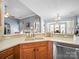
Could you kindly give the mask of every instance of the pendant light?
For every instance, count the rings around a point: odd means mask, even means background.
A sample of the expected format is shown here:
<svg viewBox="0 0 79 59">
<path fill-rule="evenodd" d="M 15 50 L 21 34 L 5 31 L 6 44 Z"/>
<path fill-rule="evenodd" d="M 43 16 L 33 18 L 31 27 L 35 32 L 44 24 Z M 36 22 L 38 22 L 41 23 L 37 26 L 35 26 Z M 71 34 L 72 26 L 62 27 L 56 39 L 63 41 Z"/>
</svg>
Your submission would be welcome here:
<svg viewBox="0 0 79 59">
<path fill-rule="evenodd" d="M 55 20 L 57 24 L 60 19 L 61 21 L 61 17 L 58 13 L 55 19 Z"/>
<path fill-rule="evenodd" d="M 6 0 L 5 3 L 5 17 L 9 17 L 10 15 L 9 9 L 8 6 L 8 1 Z"/>
<path fill-rule="evenodd" d="M 61 18 L 59 14 L 57 14 L 56 19 L 56 20 L 60 20 Z"/>
</svg>

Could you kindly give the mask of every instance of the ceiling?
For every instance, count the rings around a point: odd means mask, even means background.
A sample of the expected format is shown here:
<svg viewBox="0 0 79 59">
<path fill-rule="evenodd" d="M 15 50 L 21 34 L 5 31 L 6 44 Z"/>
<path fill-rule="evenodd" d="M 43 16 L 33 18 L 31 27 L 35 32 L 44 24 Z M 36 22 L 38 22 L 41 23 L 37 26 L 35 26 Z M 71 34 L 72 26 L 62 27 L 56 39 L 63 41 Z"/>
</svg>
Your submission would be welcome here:
<svg viewBox="0 0 79 59">
<path fill-rule="evenodd" d="M 20 19 L 24 18 L 35 15 L 36 14 L 32 11 L 26 6 L 18 0 L 7 0 L 8 10 L 8 11 L 10 14 L 10 15 L 15 17 L 16 18 Z"/>
<path fill-rule="evenodd" d="M 79 0 L 20 0 L 23 4 L 29 8 L 34 12 L 40 16 L 44 18 L 52 18 L 57 16 L 58 13 L 60 16 L 70 16 L 79 15 Z M 11 0 L 11 1 L 12 1 L 13 0 Z"/>
<path fill-rule="evenodd" d="M 72 16 L 79 15 L 79 0 L 8 0 L 8 5 L 9 11 L 12 16 L 15 16 L 15 18 L 19 18 L 20 19 L 28 17 L 33 15 L 37 15 L 36 14 L 45 19 L 53 18 L 57 16 L 58 13 L 60 16 Z"/>
</svg>

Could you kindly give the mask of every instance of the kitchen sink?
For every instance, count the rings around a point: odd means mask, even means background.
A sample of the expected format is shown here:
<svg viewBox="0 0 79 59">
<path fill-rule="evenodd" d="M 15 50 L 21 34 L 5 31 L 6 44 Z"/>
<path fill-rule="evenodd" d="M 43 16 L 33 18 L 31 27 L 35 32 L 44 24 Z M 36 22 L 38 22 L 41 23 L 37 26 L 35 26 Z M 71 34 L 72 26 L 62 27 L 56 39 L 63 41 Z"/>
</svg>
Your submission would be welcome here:
<svg viewBox="0 0 79 59">
<path fill-rule="evenodd" d="M 33 37 L 35 38 L 29 38 L 25 39 L 26 41 L 31 40 L 44 40 L 46 38 L 37 38 Z"/>
<path fill-rule="evenodd" d="M 33 40 L 41 40 L 45 38 L 43 38 L 33 38 Z"/>
</svg>

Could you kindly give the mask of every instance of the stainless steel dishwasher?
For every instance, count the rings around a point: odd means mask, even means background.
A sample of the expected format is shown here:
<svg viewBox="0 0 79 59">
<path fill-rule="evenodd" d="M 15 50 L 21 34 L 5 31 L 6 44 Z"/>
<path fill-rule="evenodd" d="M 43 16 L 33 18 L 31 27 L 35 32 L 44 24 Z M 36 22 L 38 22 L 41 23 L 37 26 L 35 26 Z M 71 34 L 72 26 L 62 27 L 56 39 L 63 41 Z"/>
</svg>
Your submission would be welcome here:
<svg viewBox="0 0 79 59">
<path fill-rule="evenodd" d="M 52 59 L 79 59 L 79 49 L 77 48 L 75 48 L 63 45 L 60 44 L 55 42 L 53 46 L 54 47 L 53 52 L 54 50 L 53 55 L 54 58 Z"/>
</svg>

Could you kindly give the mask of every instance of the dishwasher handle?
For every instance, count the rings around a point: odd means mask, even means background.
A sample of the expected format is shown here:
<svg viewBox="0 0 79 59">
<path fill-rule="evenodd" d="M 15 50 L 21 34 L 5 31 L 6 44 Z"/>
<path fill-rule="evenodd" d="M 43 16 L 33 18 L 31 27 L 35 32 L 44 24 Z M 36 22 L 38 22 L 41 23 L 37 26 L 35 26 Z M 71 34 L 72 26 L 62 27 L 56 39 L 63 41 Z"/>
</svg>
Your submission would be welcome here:
<svg viewBox="0 0 79 59">
<path fill-rule="evenodd" d="M 65 48 L 75 49 L 75 48 L 62 45 L 55 45 L 57 46 Z"/>
</svg>

